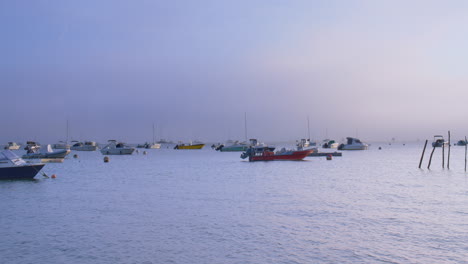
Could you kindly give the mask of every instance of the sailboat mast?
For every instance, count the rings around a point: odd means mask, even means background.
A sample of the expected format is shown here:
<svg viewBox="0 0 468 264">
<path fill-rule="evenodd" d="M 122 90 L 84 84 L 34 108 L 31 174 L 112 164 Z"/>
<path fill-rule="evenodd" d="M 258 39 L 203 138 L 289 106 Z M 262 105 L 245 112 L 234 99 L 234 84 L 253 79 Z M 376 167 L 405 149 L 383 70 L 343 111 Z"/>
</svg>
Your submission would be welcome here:
<svg viewBox="0 0 468 264">
<path fill-rule="evenodd" d="M 68 144 L 69 134 L 69 124 L 67 119 L 66 126 L 66 142 L 64 143 Z"/>
<path fill-rule="evenodd" d="M 244 114 L 244 119 L 245 133 L 245 141 L 247 141 L 247 123 L 246 116 L 246 112 L 244 113 L 245 115 Z"/>
<path fill-rule="evenodd" d="M 310 127 L 309 116 L 307 116 L 308 131 L 308 138 L 310 141 Z"/>
<path fill-rule="evenodd" d="M 151 143 L 155 144 L 155 127 L 153 122 L 153 142 Z"/>
</svg>

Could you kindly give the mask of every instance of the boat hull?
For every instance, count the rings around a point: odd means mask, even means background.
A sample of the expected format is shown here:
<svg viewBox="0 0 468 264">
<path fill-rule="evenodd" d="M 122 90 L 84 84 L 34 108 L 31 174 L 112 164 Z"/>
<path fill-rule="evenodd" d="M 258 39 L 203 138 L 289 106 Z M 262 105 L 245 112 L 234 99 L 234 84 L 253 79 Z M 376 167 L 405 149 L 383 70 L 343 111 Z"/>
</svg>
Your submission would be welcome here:
<svg viewBox="0 0 468 264">
<path fill-rule="evenodd" d="M 126 148 L 124 149 L 102 149 L 101 152 L 104 155 L 130 155 L 136 150 L 133 148 Z"/>
<path fill-rule="evenodd" d="M 201 149 L 206 145 L 204 144 L 195 144 L 193 145 L 177 145 L 173 148 L 176 149 Z"/>
<path fill-rule="evenodd" d="M 12 167 L 8 167 L 0 168 L 0 180 L 26 179 L 33 179 L 37 174 L 44 166 L 46 164 L 32 164 L 30 165 L 18 166 Z"/>
<path fill-rule="evenodd" d="M 250 156 L 249 159 L 250 162 L 259 161 L 298 161 L 302 160 L 314 151 L 315 150 L 303 150 L 301 151 L 294 151 L 289 153 L 281 154 L 276 154 L 270 155 L 263 153 L 262 155 L 258 155 Z"/>
<path fill-rule="evenodd" d="M 248 146 L 226 146 L 228 147 L 223 147 L 219 150 L 222 152 L 239 152 L 247 150 Z"/>
<path fill-rule="evenodd" d="M 82 146 L 78 147 L 73 147 L 69 148 L 72 150 L 79 151 L 95 151 L 99 148 L 96 146 Z"/>
</svg>

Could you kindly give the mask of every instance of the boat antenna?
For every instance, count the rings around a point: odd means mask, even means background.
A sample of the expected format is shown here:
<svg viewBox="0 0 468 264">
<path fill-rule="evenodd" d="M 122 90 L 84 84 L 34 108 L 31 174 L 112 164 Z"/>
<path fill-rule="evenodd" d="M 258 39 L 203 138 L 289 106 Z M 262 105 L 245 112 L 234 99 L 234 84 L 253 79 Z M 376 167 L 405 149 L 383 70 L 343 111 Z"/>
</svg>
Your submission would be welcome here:
<svg viewBox="0 0 468 264">
<path fill-rule="evenodd" d="M 245 132 L 245 139 L 247 142 L 247 126 L 246 111 L 244 114 L 244 118 Z"/>
</svg>

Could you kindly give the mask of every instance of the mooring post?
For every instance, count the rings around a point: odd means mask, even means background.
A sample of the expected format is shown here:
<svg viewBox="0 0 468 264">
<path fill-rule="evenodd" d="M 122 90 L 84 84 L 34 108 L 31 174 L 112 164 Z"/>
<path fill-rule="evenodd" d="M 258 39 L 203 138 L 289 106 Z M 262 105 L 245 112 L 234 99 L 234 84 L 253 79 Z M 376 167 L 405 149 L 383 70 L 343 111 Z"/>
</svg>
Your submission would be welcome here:
<svg viewBox="0 0 468 264">
<path fill-rule="evenodd" d="M 447 169 L 450 169 L 450 158 L 451 142 L 450 135 L 450 131 L 448 131 L 448 150 L 447 165 Z"/>
<path fill-rule="evenodd" d="M 419 168 L 421 168 L 422 163 L 425 152 L 426 147 L 428 142 L 428 140 L 426 140 L 425 143 L 421 157 L 419 165 Z"/>
<path fill-rule="evenodd" d="M 442 147 L 442 168 L 444 168 L 445 156 L 445 142 L 443 142 Z"/>
<path fill-rule="evenodd" d="M 433 155 L 434 152 L 436 147 L 434 146 L 433 145 L 433 149 L 430 155 L 430 159 L 428 165 L 428 167 L 426 168 L 430 169 L 430 167 Z"/>
<path fill-rule="evenodd" d="M 468 142 L 467 139 L 466 135 L 465 138 L 465 173 L 467 169 L 467 149 L 468 147 L 466 143 Z"/>
</svg>

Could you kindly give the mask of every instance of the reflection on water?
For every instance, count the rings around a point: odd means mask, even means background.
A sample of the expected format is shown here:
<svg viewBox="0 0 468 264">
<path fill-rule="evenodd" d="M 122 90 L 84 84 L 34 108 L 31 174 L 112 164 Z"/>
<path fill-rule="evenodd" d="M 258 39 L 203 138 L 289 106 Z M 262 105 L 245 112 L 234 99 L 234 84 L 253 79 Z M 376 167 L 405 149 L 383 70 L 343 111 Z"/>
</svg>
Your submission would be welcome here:
<svg viewBox="0 0 468 264">
<path fill-rule="evenodd" d="M 206 149 L 199 151 L 178 151 L 170 149 L 148 150 L 148 155 L 112 156 L 109 163 L 104 163 L 100 152 L 80 152 L 78 159 L 69 158 L 63 164 L 47 164 L 44 170 L 49 175 L 56 174 L 58 179 L 46 179 L 39 175 L 35 181 L 0 181 L 1 204 L 0 255 L 3 263 L 383 263 L 466 263 L 468 234 L 468 179 L 464 172 L 464 148 L 452 148 L 451 171 L 441 169 L 440 153 L 435 153 L 431 171 L 417 169 L 422 145 L 386 146 L 380 151 L 375 144 L 369 151 L 346 152 L 330 161 L 322 158 L 309 158 L 304 162 L 264 162 L 250 163 L 239 159 L 240 153 L 221 153 Z"/>
</svg>

